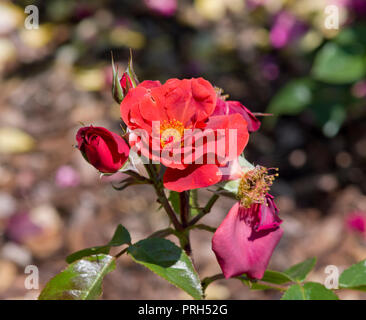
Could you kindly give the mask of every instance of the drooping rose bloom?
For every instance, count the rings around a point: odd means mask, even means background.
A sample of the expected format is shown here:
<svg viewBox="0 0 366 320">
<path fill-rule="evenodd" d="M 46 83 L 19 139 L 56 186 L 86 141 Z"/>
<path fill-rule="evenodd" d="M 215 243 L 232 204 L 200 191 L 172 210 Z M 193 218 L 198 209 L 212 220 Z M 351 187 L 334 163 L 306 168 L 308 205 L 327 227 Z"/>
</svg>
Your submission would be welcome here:
<svg viewBox="0 0 366 320">
<path fill-rule="evenodd" d="M 239 201 L 233 206 L 215 233 L 212 240 L 212 248 L 216 256 L 225 277 L 228 278 L 246 274 L 252 278 L 258 279 L 262 278 L 275 248 L 282 237 L 283 231 L 279 226 L 282 222 L 278 215 L 278 210 L 273 200 L 273 198 L 268 192 L 275 175 L 269 175 L 266 168 L 259 166 L 242 174 L 238 192 Z"/>
<path fill-rule="evenodd" d="M 237 101 L 226 101 L 220 98 L 217 99 L 217 104 L 214 112 L 213 115 L 226 115 L 237 114 L 235 113 L 241 114 L 246 121 L 248 127 L 248 131 L 251 132 L 257 131 L 260 127 L 260 122 L 252 113 L 252 112 L 239 102 Z"/>
<path fill-rule="evenodd" d="M 113 173 L 121 169 L 127 160 L 129 155 L 129 146 L 122 137 L 102 127 L 96 127 L 90 126 L 80 128 L 77 133 L 76 138 L 78 144 L 77 146 L 87 161 L 102 173 Z"/>
<path fill-rule="evenodd" d="M 121 114 L 123 120 L 130 130 L 130 145 L 137 148 L 142 155 L 167 167 L 163 179 L 164 185 L 168 189 L 180 192 L 192 189 L 211 186 L 221 180 L 221 174 L 219 167 L 236 158 L 245 149 L 248 139 L 247 123 L 241 114 L 217 115 L 213 114 L 216 107 L 216 91 L 210 83 L 202 78 L 196 79 L 170 79 L 163 85 L 158 81 L 145 81 L 130 91 L 121 103 Z"/>
</svg>

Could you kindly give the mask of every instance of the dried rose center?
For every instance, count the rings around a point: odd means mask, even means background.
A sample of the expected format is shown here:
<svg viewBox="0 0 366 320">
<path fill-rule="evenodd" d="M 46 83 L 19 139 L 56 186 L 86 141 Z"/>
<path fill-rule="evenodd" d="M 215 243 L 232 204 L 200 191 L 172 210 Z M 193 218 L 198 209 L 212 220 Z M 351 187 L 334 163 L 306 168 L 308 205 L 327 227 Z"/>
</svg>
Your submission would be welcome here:
<svg viewBox="0 0 366 320">
<path fill-rule="evenodd" d="M 239 186 L 237 195 L 240 200 L 241 206 L 245 208 L 250 208 L 252 204 L 266 204 L 266 199 L 265 197 L 273 183 L 278 174 L 279 173 L 269 174 L 269 170 L 279 170 L 277 169 L 270 169 L 260 166 L 256 166 L 255 168 L 244 173 L 241 179 Z"/>
<path fill-rule="evenodd" d="M 161 145 L 163 148 L 167 145 L 173 143 L 181 141 L 185 129 L 181 121 L 175 120 L 165 120 L 161 123 L 160 128 L 160 137 Z"/>
</svg>

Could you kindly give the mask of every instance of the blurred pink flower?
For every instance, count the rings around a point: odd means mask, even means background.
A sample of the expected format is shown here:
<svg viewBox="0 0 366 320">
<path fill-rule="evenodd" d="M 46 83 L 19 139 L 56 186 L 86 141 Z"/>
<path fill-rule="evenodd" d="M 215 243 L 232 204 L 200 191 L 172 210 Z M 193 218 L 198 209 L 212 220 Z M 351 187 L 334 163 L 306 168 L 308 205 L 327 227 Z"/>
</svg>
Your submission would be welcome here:
<svg viewBox="0 0 366 320">
<path fill-rule="evenodd" d="M 8 238 L 13 241 L 19 243 L 24 243 L 28 238 L 38 234 L 43 230 L 32 221 L 28 213 L 24 212 L 20 212 L 15 214 L 9 219 L 5 229 L 5 233 Z"/>
<path fill-rule="evenodd" d="M 56 173 L 55 180 L 56 185 L 62 188 L 75 187 L 79 185 L 80 181 L 80 177 L 76 170 L 71 167 L 72 166 L 60 166 Z"/>
<path fill-rule="evenodd" d="M 304 24 L 297 20 L 295 16 L 288 12 L 282 10 L 276 17 L 273 25 L 270 32 L 270 41 L 273 47 L 277 48 L 281 48 L 283 47 L 300 36 L 304 33 L 306 29 Z"/>
<path fill-rule="evenodd" d="M 147 7 L 151 10 L 164 16 L 173 16 L 175 13 L 177 9 L 177 0 L 145 0 L 145 3 Z"/>
<path fill-rule="evenodd" d="M 357 211 L 355 212 L 349 213 L 346 217 L 346 227 L 352 232 L 354 232 L 366 236 L 366 212 Z"/>
</svg>

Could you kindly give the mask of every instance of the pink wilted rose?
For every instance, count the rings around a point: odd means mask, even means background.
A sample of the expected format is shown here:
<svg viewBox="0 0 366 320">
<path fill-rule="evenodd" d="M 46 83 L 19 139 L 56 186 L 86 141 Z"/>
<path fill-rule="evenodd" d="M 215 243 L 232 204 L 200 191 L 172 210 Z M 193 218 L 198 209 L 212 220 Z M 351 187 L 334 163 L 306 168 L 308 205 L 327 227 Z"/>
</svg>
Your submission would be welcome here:
<svg viewBox="0 0 366 320">
<path fill-rule="evenodd" d="M 282 237 L 283 231 L 279 226 L 282 222 L 278 215 L 278 210 L 271 195 L 267 193 L 275 175 L 269 175 L 266 168 L 259 166 L 244 173 L 240 182 L 238 194 L 239 201 L 233 206 L 224 220 L 218 228 L 215 233 L 212 240 L 212 248 L 216 256 L 225 277 L 228 278 L 246 274 L 252 278 L 258 279 L 262 278 L 275 248 Z"/>
</svg>

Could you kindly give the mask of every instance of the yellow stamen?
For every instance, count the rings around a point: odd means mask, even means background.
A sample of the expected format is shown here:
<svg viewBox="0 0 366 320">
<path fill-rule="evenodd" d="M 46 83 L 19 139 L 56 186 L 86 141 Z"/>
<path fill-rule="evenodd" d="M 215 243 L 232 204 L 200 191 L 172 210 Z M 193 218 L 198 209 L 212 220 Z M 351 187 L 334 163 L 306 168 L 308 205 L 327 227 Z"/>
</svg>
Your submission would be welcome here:
<svg viewBox="0 0 366 320">
<path fill-rule="evenodd" d="M 245 208 L 250 208 L 252 204 L 256 203 L 261 204 L 266 204 L 265 197 L 273 183 L 275 179 L 279 174 L 277 173 L 273 174 L 269 174 L 268 170 L 272 170 L 261 166 L 256 166 L 255 168 L 244 173 L 240 182 L 237 195 L 240 201 L 241 205 Z M 276 167 L 274 170 L 279 171 Z"/>
<path fill-rule="evenodd" d="M 180 141 L 181 141 L 185 129 L 181 121 L 175 120 L 165 120 L 161 123 L 160 128 L 161 146 L 164 148 L 166 145 Z"/>
</svg>

